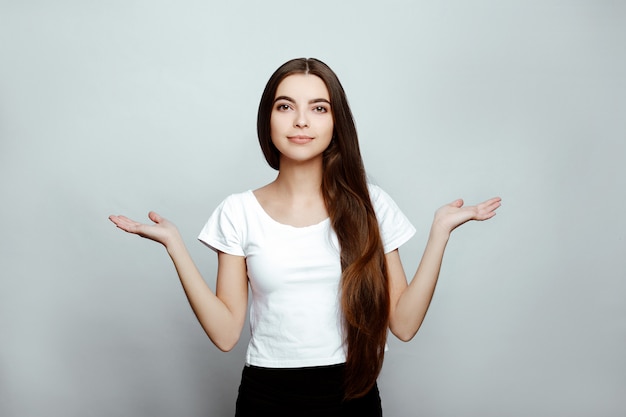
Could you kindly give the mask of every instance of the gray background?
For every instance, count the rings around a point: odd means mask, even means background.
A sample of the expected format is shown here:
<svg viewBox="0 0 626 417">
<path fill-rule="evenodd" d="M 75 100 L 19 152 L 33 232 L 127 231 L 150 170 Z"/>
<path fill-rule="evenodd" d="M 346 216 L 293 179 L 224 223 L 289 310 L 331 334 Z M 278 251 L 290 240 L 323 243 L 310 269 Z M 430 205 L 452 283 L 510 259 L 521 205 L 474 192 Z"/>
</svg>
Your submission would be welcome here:
<svg viewBox="0 0 626 417">
<path fill-rule="evenodd" d="M 194 239 L 213 209 L 228 194 L 261 186 L 275 177 L 262 158 L 255 136 L 256 106 L 266 80 L 276 67 L 292 57 L 311 56 L 327 61 L 343 81 L 357 121 L 365 162 L 371 179 L 388 191 L 418 228 L 417 236 L 400 250 L 408 275 L 417 267 L 434 209 L 460 196 L 471 204 L 499 194 L 505 203 L 491 222 L 463 226 L 451 239 L 435 298 L 423 327 L 410 344 L 392 340 L 380 382 L 386 416 L 626 416 L 626 241 L 626 167 L 626 7 L 623 1 L 325 1 L 310 2 L 248 1 L 1 1 L 0 8 L 0 415 L 6 417 L 67 416 L 232 416 L 248 331 L 232 353 L 220 353 L 206 337 L 191 312 L 166 253 L 160 246 L 117 231 L 106 216 L 121 213 L 143 220 L 152 208 L 177 223 L 208 282 L 213 286 L 217 257 Z"/>
</svg>

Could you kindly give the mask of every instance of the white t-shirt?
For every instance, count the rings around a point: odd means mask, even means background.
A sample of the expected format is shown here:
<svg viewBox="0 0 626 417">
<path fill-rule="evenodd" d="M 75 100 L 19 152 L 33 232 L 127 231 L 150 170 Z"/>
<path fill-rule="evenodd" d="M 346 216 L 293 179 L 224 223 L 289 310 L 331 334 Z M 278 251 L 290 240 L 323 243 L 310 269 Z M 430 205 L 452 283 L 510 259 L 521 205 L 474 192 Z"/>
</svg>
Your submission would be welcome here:
<svg viewBox="0 0 626 417">
<path fill-rule="evenodd" d="M 246 358 L 247 364 L 265 367 L 284 368 L 331 365 L 345 362 L 346 356 L 342 327 L 340 300 L 340 287 L 341 271 L 338 240 L 328 218 L 317 224 L 305 227 L 296 227 L 279 223 L 265 212 L 252 191 L 228 196 L 215 210 L 197 238 L 214 250 L 245 257 L 252 296 L 250 314 L 251 336 Z M 376 185 L 368 185 L 380 228 L 385 253 L 395 250 L 413 236 L 416 230 L 389 196 Z"/>
</svg>

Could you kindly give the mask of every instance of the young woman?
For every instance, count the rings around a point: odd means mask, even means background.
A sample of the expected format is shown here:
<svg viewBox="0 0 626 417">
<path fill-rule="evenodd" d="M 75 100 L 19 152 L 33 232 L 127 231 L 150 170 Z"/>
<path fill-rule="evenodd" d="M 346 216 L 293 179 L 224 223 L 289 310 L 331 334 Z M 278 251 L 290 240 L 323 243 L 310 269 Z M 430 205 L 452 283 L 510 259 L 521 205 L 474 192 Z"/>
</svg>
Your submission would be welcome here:
<svg viewBox="0 0 626 417">
<path fill-rule="evenodd" d="M 153 224 L 141 224 L 122 216 L 109 217 L 119 228 L 163 244 L 175 266 L 192 309 L 212 342 L 223 351 L 231 350 L 240 338 L 248 304 L 248 284 L 253 292 L 250 315 L 251 336 L 237 402 L 236 416 L 264 415 L 313 416 L 382 416 L 376 380 L 382 367 L 388 330 L 404 342 L 413 338 L 424 319 L 435 288 L 445 248 L 452 231 L 467 221 L 490 219 L 500 205 L 500 198 L 493 198 L 475 206 L 464 206 L 461 199 L 437 209 L 424 254 L 412 281 L 408 284 L 397 249 L 415 233 L 412 225 L 386 193 L 378 187 L 368 184 L 360 153 L 355 125 L 343 88 L 332 70 L 317 59 L 294 59 L 280 66 L 268 81 L 259 105 L 257 128 L 260 144 L 268 164 L 279 172 L 275 180 L 262 188 L 229 196 L 215 210 L 198 238 L 218 254 L 218 268 L 215 294 L 208 287 L 193 262 L 175 226 L 155 212 L 148 213 Z"/>
</svg>

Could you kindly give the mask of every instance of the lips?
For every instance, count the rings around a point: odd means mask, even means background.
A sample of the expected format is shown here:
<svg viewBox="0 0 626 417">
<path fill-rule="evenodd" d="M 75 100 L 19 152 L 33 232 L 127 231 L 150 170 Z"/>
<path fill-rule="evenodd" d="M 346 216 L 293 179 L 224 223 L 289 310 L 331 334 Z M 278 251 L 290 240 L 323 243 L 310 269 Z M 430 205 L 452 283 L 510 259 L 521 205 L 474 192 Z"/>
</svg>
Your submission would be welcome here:
<svg viewBox="0 0 626 417">
<path fill-rule="evenodd" d="M 309 136 L 303 135 L 296 135 L 294 136 L 289 136 L 287 137 L 290 142 L 298 144 L 305 144 L 311 142 L 314 138 Z"/>
</svg>

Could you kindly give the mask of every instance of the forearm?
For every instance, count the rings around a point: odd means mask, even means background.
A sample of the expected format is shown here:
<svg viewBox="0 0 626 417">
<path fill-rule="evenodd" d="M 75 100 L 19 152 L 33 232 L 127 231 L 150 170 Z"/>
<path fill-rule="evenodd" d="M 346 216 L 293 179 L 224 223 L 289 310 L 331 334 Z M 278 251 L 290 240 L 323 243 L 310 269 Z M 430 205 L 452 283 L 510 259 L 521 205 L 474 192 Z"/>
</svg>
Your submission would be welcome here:
<svg viewBox="0 0 626 417">
<path fill-rule="evenodd" d="M 425 317 L 434 293 L 440 270 L 444 253 L 450 234 L 433 226 L 420 263 L 412 280 L 399 297 L 396 305 L 392 307 L 392 311 L 390 327 L 393 333 L 403 341 L 411 340 L 419 329 Z"/>
<path fill-rule="evenodd" d="M 188 300 L 193 311 L 209 338 L 220 350 L 227 351 L 233 348 L 240 336 L 242 325 L 224 302 L 218 298 L 205 282 L 181 239 L 167 245 L 166 248 L 173 262 Z"/>
</svg>

